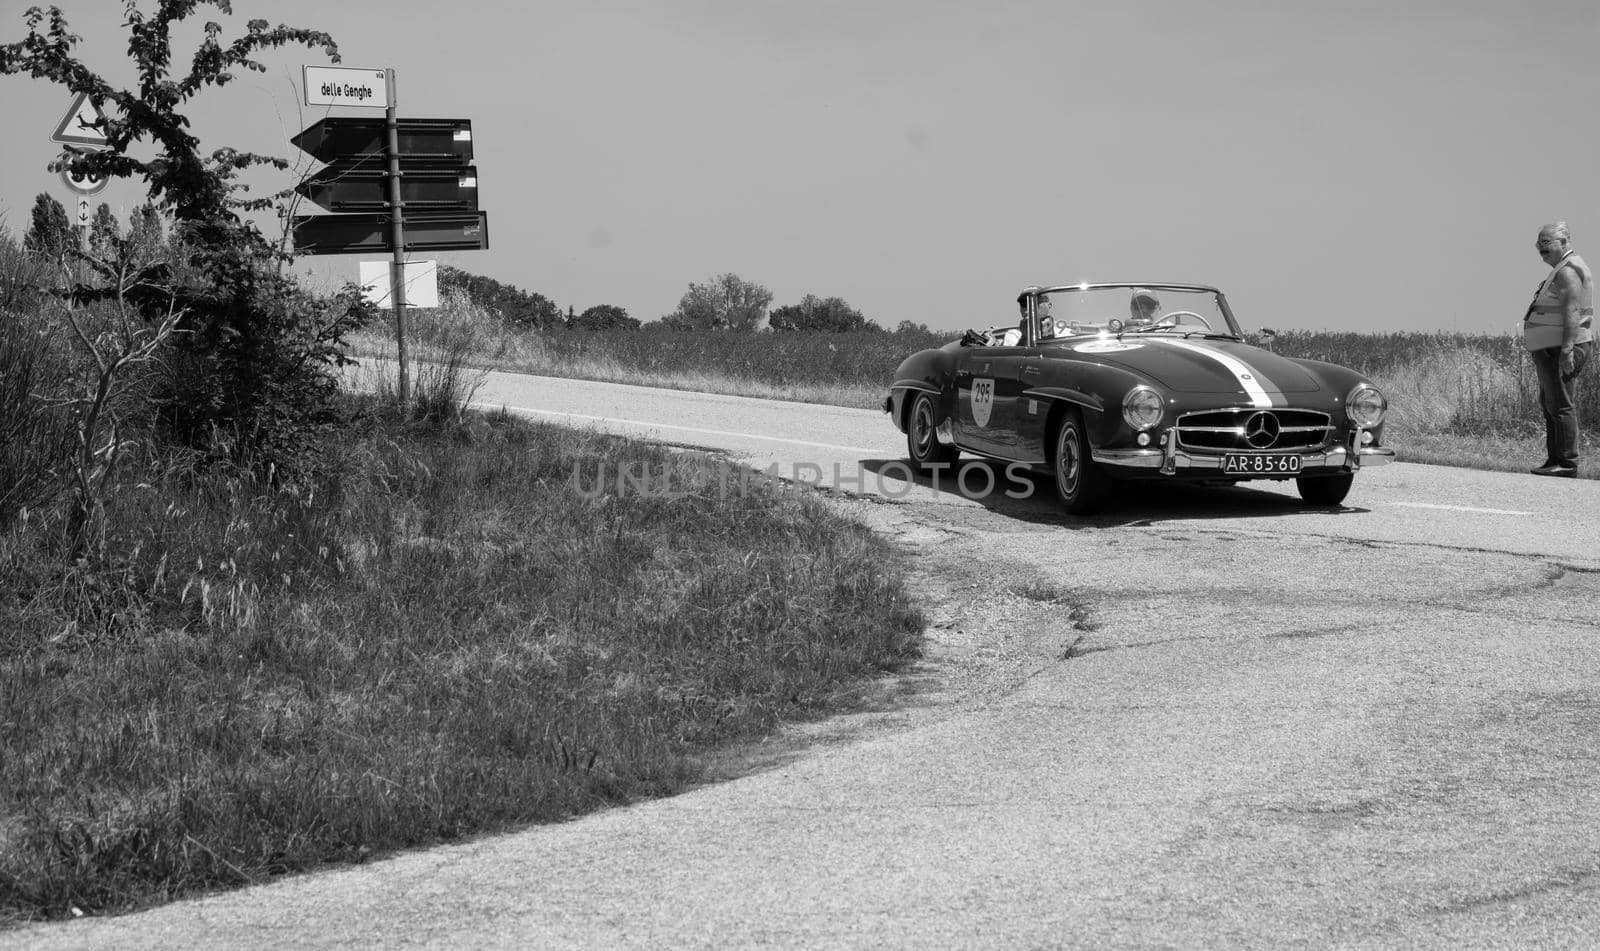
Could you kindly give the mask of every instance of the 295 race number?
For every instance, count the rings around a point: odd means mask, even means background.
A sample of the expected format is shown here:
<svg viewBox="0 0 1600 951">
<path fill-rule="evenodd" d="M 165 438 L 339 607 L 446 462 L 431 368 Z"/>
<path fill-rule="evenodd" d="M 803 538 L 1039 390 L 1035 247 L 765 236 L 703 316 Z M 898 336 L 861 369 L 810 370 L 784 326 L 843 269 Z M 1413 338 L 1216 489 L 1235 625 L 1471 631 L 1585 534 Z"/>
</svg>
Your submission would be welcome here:
<svg viewBox="0 0 1600 951">
<path fill-rule="evenodd" d="M 1302 458 L 1298 455 L 1248 454 L 1227 454 L 1223 460 L 1223 472 L 1228 473 L 1261 474 L 1289 474 L 1301 472 Z"/>
</svg>

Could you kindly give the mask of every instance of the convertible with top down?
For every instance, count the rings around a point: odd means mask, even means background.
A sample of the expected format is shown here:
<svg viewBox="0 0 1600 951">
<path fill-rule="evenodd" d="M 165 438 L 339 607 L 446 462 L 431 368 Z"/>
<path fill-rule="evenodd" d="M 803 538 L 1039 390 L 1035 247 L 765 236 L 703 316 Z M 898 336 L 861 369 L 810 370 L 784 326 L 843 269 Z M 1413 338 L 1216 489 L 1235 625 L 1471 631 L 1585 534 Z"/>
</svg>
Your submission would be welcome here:
<svg viewBox="0 0 1600 951">
<path fill-rule="evenodd" d="M 1018 298 L 1019 323 L 966 333 L 963 339 L 909 356 L 897 370 L 884 408 L 906 436 L 910 461 L 924 470 L 953 465 L 961 451 L 1050 472 L 1061 505 L 1076 515 L 1099 510 L 1115 484 L 1145 480 L 1232 483 L 1256 479 L 1295 480 L 1302 500 L 1317 507 L 1342 504 L 1359 469 L 1391 462 L 1395 453 L 1381 442 L 1387 401 L 1376 386 L 1354 370 L 1325 362 L 1285 357 L 1248 343 L 1220 289 L 1202 284 L 1079 284 L 1026 288 Z"/>
</svg>

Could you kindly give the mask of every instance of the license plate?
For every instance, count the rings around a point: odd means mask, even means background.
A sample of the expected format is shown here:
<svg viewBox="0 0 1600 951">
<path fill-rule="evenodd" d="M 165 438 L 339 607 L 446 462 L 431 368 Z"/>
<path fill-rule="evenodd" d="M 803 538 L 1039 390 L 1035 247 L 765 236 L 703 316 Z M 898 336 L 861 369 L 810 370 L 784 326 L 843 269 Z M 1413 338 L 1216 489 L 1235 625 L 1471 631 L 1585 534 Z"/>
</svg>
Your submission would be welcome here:
<svg viewBox="0 0 1600 951">
<path fill-rule="evenodd" d="M 1254 454 L 1226 454 L 1223 460 L 1223 473 L 1271 474 L 1287 474 L 1300 472 L 1302 467 L 1302 458 L 1298 455 Z"/>
</svg>

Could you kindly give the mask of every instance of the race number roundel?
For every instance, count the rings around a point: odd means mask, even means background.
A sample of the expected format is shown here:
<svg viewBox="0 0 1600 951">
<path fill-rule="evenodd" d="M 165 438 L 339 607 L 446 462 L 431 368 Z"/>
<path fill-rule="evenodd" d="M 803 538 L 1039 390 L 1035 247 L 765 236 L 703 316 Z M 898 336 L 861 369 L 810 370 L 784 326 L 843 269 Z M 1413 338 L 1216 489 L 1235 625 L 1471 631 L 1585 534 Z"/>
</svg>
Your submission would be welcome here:
<svg viewBox="0 0 1600 951">
<path fill-rule="evenodd" d="M 986 428 L 991 418 L 994 398 L 994 379 L 979 378 L 973 381 L 971 401 L 974 420 L 980 428 Z"/>
<path fill-rule="evenodd" d="M 106 188 L 109 179 L 102 176 L 92 176 L 80 173 L 76 173 L 64 168 L 61 173 L 62 180 L 68 188 L 78 194 L 87 196 L 97 194 Z"/>
</svg>

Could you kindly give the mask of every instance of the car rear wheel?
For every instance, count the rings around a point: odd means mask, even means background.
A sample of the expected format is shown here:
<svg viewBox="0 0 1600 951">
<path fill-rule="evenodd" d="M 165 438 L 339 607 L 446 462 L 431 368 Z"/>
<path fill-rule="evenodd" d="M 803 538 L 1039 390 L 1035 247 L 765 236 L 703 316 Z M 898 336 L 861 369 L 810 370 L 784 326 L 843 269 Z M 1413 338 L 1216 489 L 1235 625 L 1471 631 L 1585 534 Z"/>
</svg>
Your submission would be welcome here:
<svg viewBox="0 0 1600 951">
<path fill-rule="evenodd" d="M 940 443 L 937 436 L 937 414 L 932 394 L 919 392 L 913 402 L 906 428 L 908 454 L 914 466 L 925 471 L 937 465 L 951 465 L 957 458 L 960 452 L 954 447 Z"/>
<path fill-rule="evenodd" d="M 1344 501 L 1353 483 L 1354 473 L 1345 473 L 1336 475 L 1299 477 L 1296 481 L 1299 494 L 1306 503 L 1317 506 L 1338 506 Z"/>
<path fill-rule="evenodd" d="M 1088 514 L 1098 510 L 1104 503 L 1110 488 L 1110 479 L 1093 460 L 1081 413 L 1074 407 L 1064 415 L 1055 432 L 1051 461 L 1057 498 L 1071 514 Z"/>
</svg>

